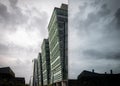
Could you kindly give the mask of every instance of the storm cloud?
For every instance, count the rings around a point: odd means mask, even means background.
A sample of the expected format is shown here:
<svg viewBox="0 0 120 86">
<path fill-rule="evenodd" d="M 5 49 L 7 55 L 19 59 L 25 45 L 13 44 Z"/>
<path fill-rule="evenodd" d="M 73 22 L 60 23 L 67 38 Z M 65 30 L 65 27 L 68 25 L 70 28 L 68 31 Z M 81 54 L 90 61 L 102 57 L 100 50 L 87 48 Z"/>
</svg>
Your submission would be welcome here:
<svg viewBox="0 0 120 86">
<path fill-rule="evenodd" d="M 74 2 L 71 0 L 70 0 L 70 4 L 69 4 L 71 8 L 70 9 L 69 26 L 69 39 L 70 37 L 69 44 L 69 57 L 69 78 L 77 78 L 77 76 L 81 71 L 86 70 L 90 70 L 95 69 L 95 71 L 100 72 L 102 73 L 107 72 L 111 69 L 113 69 L 114 73 L 118 73 L 120 72 L 119 68 L 120 64 L 120 33 L 119 35 L 120 31 L 120 20 L 120 7 L 118 3 L 120 3 L 120 1 L 118 0 L 76 0 L 76 2 Z M 77 5 L 74 4 L 78 3 L 77 4 Z M 74 8 L 74 9 L 72 8 L 73 6 Z"/>
</svg>

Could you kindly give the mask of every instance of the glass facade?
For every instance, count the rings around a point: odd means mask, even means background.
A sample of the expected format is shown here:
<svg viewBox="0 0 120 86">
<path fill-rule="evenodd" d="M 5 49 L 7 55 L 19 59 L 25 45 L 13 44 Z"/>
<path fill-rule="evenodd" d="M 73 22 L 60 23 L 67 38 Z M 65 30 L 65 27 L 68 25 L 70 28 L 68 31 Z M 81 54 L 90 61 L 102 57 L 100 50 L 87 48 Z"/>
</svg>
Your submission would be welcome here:
<svg viewBox="0 0 120 86">
<path fill-rule="evenodd" d="M 42 53 L 41 51 L 42 61 L 42 67 L 43 81 L 43 85 L 48 85 L 50 82 L 50 61 L 49 48 L 49 43 L 48 39 L 44 39 L 41 47 Z"/>
<path fill-rule="evenodd" d="M 44 86 L 58 82 L 61 82 L 68 79 L 68 18 L 67 5 L 63 4 L 62 3 L 61 8 L 54 8 L 54 10 L 48 26 L 49 38 L 50 39 L 44 39 L 42 44 L 41 47 L 41 53 L 39 53 L 37 61 L 38 62 L 34 61 L 34 76 L 38 78 L 37 79 L 39 86 Z M 37 63 L 37 69 L 36 71 L 36 66 L 35 66 Z M 36 86 L 38 86 L 37 84 Z"/>
<path fill-rule="evenodd" d="M 43 86 L 43 80 L 42 67 L 42 60 L 41 53 L 39 53 L 38 56 L 38 82 L 39 86 Z"/>
<path fill-rule="evenodd" d="M 34 62 L 34 66 L 33 77 L 33 86 L 38 86 L 38 63 L 37 59 L 34 59 L 33 62 Z"/>
<path fill-rule="evenodd" d="M 59 8 L 55 8 L 52 15 L 48 28 L 49 34 L 49 41 L 50 51 L 50 55 L 51 71 L 51 83 L 57 82 L 62 80 L 66 80 L 68 75 L 68 59 L 67 61 L 68 55 L 67 56 L 68 49 L 68 42 L 67 44 L 68 36 L 67 38 L 68 32 L 67 30 L 68 28 L 67 24 L 68 25 L 67 21 L 68 23 L 68 16 L 67 9 Z"/>
</svg>

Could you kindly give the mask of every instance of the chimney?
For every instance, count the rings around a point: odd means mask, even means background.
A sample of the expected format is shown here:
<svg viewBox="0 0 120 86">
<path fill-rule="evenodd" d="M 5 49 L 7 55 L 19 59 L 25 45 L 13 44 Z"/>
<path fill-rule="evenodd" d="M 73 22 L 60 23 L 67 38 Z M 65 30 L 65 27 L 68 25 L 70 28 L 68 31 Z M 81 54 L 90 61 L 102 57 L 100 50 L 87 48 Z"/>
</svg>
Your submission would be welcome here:
<svg viewBox="0 0 120 86">
<path fill-rule="evenodd" d="M 114 71 L 110 70 L 110 74 L 113 74 L 113 72 Z"/>
<path fill-rule="evenodd" d="M 92 69 L 93 74 L 94 73 L 94 69 Z"/>
</svg>

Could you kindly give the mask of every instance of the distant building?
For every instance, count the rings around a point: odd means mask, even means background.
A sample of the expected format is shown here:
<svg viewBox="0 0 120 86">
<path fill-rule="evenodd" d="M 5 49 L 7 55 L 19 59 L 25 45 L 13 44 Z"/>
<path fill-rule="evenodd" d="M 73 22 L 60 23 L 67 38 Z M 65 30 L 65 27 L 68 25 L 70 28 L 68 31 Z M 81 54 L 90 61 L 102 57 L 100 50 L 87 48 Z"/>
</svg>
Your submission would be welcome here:
<svg viewBox="0 0 120 86">
<path fill-rule="evenodd" d="M 33 86 L 33 76 L 30 76 L 29 85 L 29 86 Z"/>
<path fill-rule="evenodd" d="M 10 78 L 14 78 L 15 76 L 14 72 L 12 71 L 10 67 L 2 67 L 4 68 L 0 68 L 0 77 L 1 75 L 4 79 L 5 76 L 6 79 L 7 74 Z"/>
<path fill-rule="evenodd" d="M 0 68 L 0 86 L 25 86 L 25 78 L 21 77 L 15 77 L 15 75 L 13 71 L 12 71 L 10 67 L 2 67 L 4 68 Z"/>
<path fill-rule="evenodd" d="M 38 82 L 39 84 L 38 79 L 38 63 L 37 59 L 34 59 L 33 62 L 34 67 L 33 70 L 33 86 L 38 86 Z"/>
<path fill-rule="evenodd" d="M 50 52 L 50 56 L 51 72 L 51 83 L 53 83 L 68 79 L 68 8 L 66 4 L 62 4 L 60 8 L 55 7 L 53 12 L 48 26 L 49 36 L 49 42 Z"/>
<path fill-rule="evenodd" d="M 118 74 L 113 74 L 112 72 L 109 74 L 105 74 L 107 73 L 103 74 L 96 73 L 93 71 L 94 72 L 86 71 L 86 70 L 82 72 L 78 77 L 78 79 L 74 80 L 68 80 L 68 86 L 120 86 L 120 73 Z"/>
<path fill-rule="evenodd" d="M 15 79 L 16 83 L 20 86 L 25 85 L 25 79 L 22 77 L 15 77 Z"/>
<path fill-rule="evenodd" d="M 39 81 L 38 82 L 39 86 L 43 86 L 43 76 L 42 71 L 43 73 L 42 68 L 42 57 L 40 52 L 38 55 L 38 79 Z"/>
<path fill-rule="evenodd" d="M 49 48 L 49 43 L 48 39 L 44 39 L 41 47 L 42 52 L 41 50 L 42 62 L 42 67 L 43 81 L 43 85 L 47 85 L 50 84 L 50 69 L 51 71 L 50 66 L 50 61 Z"/>
</svg>

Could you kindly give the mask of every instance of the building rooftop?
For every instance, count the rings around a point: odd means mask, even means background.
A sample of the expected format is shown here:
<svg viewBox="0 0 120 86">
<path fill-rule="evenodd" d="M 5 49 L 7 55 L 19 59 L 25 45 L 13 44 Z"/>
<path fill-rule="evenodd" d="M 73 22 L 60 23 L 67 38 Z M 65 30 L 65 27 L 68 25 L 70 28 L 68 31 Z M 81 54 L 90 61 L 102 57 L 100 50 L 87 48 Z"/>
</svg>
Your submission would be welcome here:
<svg viewBox="0 0 120 86">
<path fill-rule="evenodd" d="M 0 74 L 8 74 L 13 76 L 14 78 L 15 76 L 15 75 L 13 71 L 12 71 L 10 67 L 3 67 L 1 68 L 0 69 Z"/>
<path fill-rule="evenodd" d="M 66 4 L 61 4 L 61 7 L 59 8 L 66 10 L 68 9 L 68 5 Z"/>
<path fill-rule="evenodd" d="M 19 83 L 25 84 L 25 78 L 23 77 L 15 77 L 16 82 Z"/>
<path fill-rule="evenodd" d="M 92 71 L 88 71 L 84 70 L 83 73 L 82 71 L 78 77 L 78 79 L 82 78 L 83 77 L 102 77 L 106 76 L 107 77 L 120 76 L 120 73 L 116 74 L 113 74 L 112 72 L 108 74 L 106 73 L 95 73 L 94 71 L 90 72 Z"/>
</svg>

